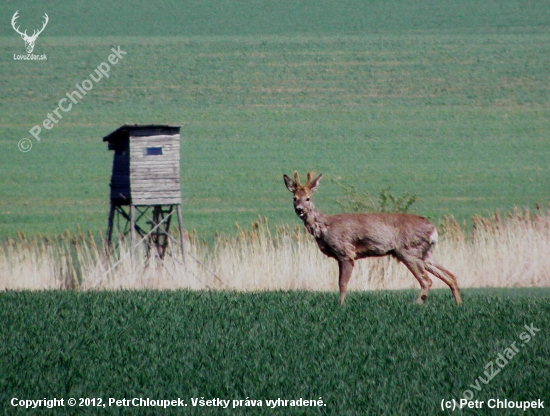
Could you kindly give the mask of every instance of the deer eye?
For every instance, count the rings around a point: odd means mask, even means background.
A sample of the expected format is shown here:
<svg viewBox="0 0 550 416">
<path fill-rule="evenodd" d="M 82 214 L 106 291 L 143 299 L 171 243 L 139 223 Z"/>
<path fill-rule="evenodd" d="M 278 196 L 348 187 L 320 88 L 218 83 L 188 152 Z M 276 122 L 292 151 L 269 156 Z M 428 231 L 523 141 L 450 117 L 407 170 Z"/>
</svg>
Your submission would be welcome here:
<svg viewBox="0 0 550 416">
<path fill-rule="evenodd" d="M 309 202 L 310 200 L 309 196 L 308 198 L 307 196 L 306 201 Z"/>
<path fill-rule="evenodd" d="M 293 199 L 295 201 L 297 201 L 298 199 L 295 195 Z"/>
</svg>

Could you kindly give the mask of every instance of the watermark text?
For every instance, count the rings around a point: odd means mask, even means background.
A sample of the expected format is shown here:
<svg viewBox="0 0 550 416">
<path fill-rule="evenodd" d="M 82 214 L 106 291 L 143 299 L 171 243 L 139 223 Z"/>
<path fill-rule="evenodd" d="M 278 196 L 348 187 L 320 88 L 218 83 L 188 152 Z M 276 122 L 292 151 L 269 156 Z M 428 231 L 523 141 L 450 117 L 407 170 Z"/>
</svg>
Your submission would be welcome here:
<svg viewBox="0 0 550 416">
<path fill-rule="evenodd" d="M 53 111 L 47 113 L 45 118 L 41 124 L 34 125 L 29 131 L 30 135 L 40 142 L 41 138 L 42 129 L 51 130 L 63 119 L 63 115 L 71 111 L 73 106 L 81 102 L 86 94 L 92 90 L 95 84 L 99 83 L 103 79 L 109 78 L 111 67 L 117 64 L 127 53 L 119 47 L 111 49 L 112 53 L 108 56 L 106 62 L 100 63 L 88 77 L 81 82 L 76 84 L 74 90 L 65 94 L 65 96 L 58 101 L 57 106 Z M 28 138 L 22 138 L 18 144 L 19 151 L 26 152 L 31 151 L 32 145 L 32 141 Z"/>
</svg>

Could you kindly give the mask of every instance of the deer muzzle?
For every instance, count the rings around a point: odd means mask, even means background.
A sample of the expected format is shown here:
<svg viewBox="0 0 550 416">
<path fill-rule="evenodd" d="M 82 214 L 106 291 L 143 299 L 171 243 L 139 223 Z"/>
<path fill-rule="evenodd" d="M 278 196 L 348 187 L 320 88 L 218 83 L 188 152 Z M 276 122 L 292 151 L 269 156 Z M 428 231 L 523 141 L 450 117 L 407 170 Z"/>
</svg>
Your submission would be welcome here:
<svg viewBox="0 0 550 416">
<path fill-rule="evenodd" d="M 300 206 L 296 206 L 298 207 L 295 207 L 295 211 L 297 215 L 301 218 L 305 217 L 306 213 L 307 215 L 307 210 L 304 208 Z"/>
</svg>

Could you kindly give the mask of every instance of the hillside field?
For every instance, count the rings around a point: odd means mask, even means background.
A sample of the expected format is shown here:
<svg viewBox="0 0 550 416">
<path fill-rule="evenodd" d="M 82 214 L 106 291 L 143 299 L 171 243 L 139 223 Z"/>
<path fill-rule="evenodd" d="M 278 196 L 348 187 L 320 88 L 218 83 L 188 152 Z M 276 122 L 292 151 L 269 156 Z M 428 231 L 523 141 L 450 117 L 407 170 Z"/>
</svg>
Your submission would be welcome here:
<svg viewBox="0 0 550 416">
<path fill-rule="evenodd" d="M 217 231 L 233 234 L 235 222 L 247 225 L 259 215 L 267 216 L 273 225 L 296 222 L 281 174 L 315 169 L 325 176 L 316 200 L 321 211 L 338 212 L 335 201 L 343 195 L 333 180 L 375 193 L 390 184 L 396 194 L 408 191 L 421 197 L 413 209 L 436 221 L 448 214 L 461 220 L 519 206 L 547 204 L 550 168 L 549 126 L 550 6 L 533 2 L 521 8 L 517 2 L 390 2 L 296 2 L 291 10 L 262 0 L 247 8 L 246 2 L 183 2 L 179 6 L 166 2 L 147 11 L 128 1 L 116 13 L 109 1 L 93 7 L 81 1 L 70 8 L 61 2 L 53 1 L 19 7 L 20 23 L 40 25 L 40 16 L 47 10 L 51 22 L 37 42 L 35 53 L 47 53 L 48 61 L 17 61 L 11 56 L 24 52 L 23 42 L 7 23 L 0 28 L 0 178 L 0 236 L 51 234 L 81 229 L 105 232 L 112 156 L 101 138 L 125 123 L 166 123 L 182 125 L 181 173 L 186 227 L 208 238 Z M 28 134 L 33 125 L 40 125 L 66 94 L 74 90 L 118 46 L 127 53 L 79 103 L 49 130 L 42 128 L 40 143 Z M 9 1 L 0 5 L 0 15 L 8 22 L 17 7 Z M 27 154 L 16 149 L 20 138 L 30 138 L 33 146 Z"/>
</svg>

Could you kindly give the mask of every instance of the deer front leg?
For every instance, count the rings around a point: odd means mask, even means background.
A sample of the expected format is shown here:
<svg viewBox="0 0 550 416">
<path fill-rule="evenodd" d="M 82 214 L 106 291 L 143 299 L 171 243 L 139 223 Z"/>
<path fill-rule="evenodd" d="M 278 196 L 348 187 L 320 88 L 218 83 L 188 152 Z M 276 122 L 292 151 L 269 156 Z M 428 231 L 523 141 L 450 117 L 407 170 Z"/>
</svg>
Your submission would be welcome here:
<svg viewBox="0 0 550 416">
<path fill-rule="evenodd" d="M 340 300 L 340 305 L 344 304 L 347 286 L 351 276 L 353 270 L 354 264 L 354 259 L 344 258 L 346 259 L 338 259 L 339 271 L 339 278 Z"/>
</svg>

